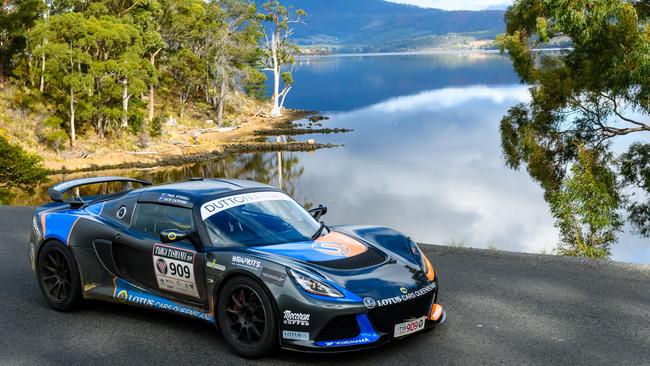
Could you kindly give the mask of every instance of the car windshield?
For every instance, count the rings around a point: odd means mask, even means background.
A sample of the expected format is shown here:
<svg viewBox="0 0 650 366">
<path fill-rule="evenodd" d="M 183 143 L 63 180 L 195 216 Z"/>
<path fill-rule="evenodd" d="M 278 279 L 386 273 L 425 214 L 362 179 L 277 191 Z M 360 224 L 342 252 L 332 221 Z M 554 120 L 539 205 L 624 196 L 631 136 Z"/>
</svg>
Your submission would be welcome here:
<svg viewBox="0 0 650 366">
<path fill-rule="evenodd" d="M 285 194 L 278 192 L 256 192 L 220 198 L 202 205 L 201 214 L 213 246 L 229 245 L 262 246 L 310 240 L 312 235 L 319 229 L 319 223 L 301 206 Z"/>
</svg>

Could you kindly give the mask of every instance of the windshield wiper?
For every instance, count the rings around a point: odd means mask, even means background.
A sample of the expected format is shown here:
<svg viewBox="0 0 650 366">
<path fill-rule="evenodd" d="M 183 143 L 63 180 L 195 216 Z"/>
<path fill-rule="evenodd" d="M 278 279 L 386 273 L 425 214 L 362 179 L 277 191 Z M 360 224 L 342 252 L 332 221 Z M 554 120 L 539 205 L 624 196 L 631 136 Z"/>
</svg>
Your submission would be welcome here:
<svg viewBox="0 0 650 366">
<path fill-rule="evenodd" d="M 312 235 L 311 239 L 314 240 L 318 238 L 322 233 L 325 228 L 327 228 L 329 232 L 329 227 L 328 229 L 324 222 L 321 222 L 319 228 L 314 235 Z"/>
</svg>

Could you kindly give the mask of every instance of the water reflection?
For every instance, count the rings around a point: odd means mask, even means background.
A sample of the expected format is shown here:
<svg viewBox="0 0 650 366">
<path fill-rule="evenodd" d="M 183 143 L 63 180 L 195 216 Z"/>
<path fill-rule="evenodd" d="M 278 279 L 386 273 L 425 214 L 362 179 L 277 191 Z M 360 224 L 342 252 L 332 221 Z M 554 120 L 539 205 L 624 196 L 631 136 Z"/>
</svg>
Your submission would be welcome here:
<svg viewBox="0 0 650 366">
<path fill-rule="evenodd" d="M 192 177 L 249 179 L 280 187 L 291 195 L 296 195 L 296 182 L 304 174 L 304 168 L 300 163 L 298 156 L 290 153 L 280 152 L 271 154 L 256 153 L 230 157 L 217 161 L 200 162 L 177 167 L 172 167 L 138 170 L 117 170 L 69 174 L 50 176 L 51 182 L 38 187 L 34 196 L 23 193 L 16 196 L 12 204 L 34 206 L 50 201 L 46 191 L 51 185 L 65 180 L 102 175 L 115 175 L 150 180 L 155 184 L 186 180 Z M 93 185 L 83 192 L 83 195 L 92 195 L 102 193 L 108 188 L 104 185 Z M 311 207 L 312 203 L 303 201 L 303 205 Z M 116 185 L 107 189 L 117 189 Z"/>
</svg>

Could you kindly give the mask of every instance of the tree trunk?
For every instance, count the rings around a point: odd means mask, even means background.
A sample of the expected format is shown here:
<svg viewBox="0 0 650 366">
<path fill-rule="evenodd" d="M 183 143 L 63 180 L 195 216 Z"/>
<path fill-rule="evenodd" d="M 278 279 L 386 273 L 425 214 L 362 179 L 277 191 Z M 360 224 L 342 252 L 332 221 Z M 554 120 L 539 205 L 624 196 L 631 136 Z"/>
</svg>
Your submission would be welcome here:
<svg viewBox="0 0 650 366">
<path fill-rule="evenodd" d="M 277 43 L 279 39 L 278 29 L 272 34 L 272 50 L 273 72 L 274 81 L 273 92 L 273 107 L 271 113 L 271 117 L 277 117 L 281 115 L 279 103 L 279 95 L 280 73 L 280 66 L 278 62 L 277 47 L 278 47 Z M 276 30 L 278 27 L 276 24 Z"/>
<path fill-rule="evenodd" d="M 226 91 L 226 76 L 222 74 L 221 80 L 220 95 L 218 105 L 217 125 L 221 127 L 223 120 L 223 114 L 225 101 Z"/>
<path fill-rule="evenodd" d="M 180 102 L 180 109 L 179 118 L 182 119 L 183 119 L 185 106 L 185 102 L 182 93 L 180 97 L 179 96 Z"/>
<path fill-rule="evenodd" d="M 45 84 L 45 70 L 46 66 L 45 47 L 45 40 L 43 41 L 42 50 L 42 60 L 41 58 L 42 63 L 41 68 L 41 72 L 40 85 L 39 90 L 41 94 L 44 92 Z"/>
<path fill-rule="evenodd" d="M 128 126 L 128 115 L 129 99 L 130 97 L 128 93 L 128 78 L 123 79 L 122 105 L 123 109 L 121 119 L 121 127 L 123 128 L 127 128 Z"/>
<path fill-rule="evenodd" d="M 154 99 L 155 95 L 153 83 L 149 88 L 149 99 L 148 104 L 149 102 L 148 109 L 148 122 L 150 122 L 153 120 L 155 111 L 154 108 Z"/>
<path fill-rule="evenodd" d="M 147 122 L 151 122 L 153 120 L 155 112 L 155 93 L 153 81 L 149 86 L 148 117 L 147 121 L 145 123 L 144 130 L 147 131 Z M 150 63 L 155 71 L 155 59 L 157 55 L 162 49 L 160 48 L 151 55 L 150 59 Z"/>
<path fill-rule="evenodd" d="M 75 108 L 74 104 L 75 102 L 73 89 L 71 87 L 70 92 L 70 122 L 71 142 L 71 146 L 74 150 L 76 143 L 75 119 Z"/>
</svg>

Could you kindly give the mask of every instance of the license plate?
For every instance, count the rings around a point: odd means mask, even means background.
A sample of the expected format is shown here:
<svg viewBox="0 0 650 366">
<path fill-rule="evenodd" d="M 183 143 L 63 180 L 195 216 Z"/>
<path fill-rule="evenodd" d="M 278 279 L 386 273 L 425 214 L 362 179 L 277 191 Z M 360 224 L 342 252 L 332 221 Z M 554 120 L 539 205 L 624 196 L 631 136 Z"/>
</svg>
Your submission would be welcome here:
<svg viewBox="0 0 650 366">
<path fill-rule="evenodd" d="M 394 332 L 394 337 L 399 337 L 411 334 L 417 332 L 421 330 L 425 327 L 427 316 L 401 323 L 395 325 Z"/>
</svg>

